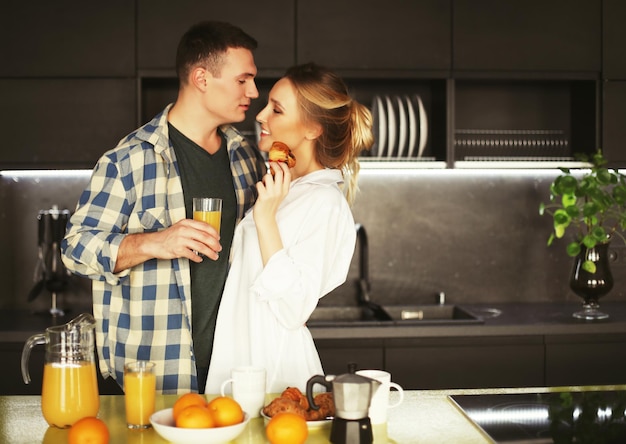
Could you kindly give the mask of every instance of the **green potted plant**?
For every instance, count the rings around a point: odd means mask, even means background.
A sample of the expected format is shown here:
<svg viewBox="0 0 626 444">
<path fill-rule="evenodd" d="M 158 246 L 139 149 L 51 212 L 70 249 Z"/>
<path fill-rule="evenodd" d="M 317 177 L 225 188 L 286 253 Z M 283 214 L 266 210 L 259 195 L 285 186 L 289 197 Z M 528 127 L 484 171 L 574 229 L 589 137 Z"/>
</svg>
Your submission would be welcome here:
<svg viewBox="0 0 626 444">
<path fill-rule="evenodd" d="M 567 254 L 572 257 L 579 255 L 583 247 L 592 248 L 599 244 L 608 243 L 616 235 L 626 242 L 622 233 L 626 228 L 626 176 L 615 169 L 610 169 L 605 166 L 607 162 L 599 150 L 590 157 L 586 156 L 578 156 L 580 160 L 591 163 L 589 171 L 581 175 L 574 175 L 569 168 L 560 168 L 563 174 L 556 177 L 550 187 L 550 200 L 548 204 L 541 203 L 539 209 L 540 215 L 549 214 L 553 217 L 553 229 L 547 241 L 548 247 L 558 238 L 563 238 L 567 231 L 573 232 L 573 240 L 566 245 Z M 585 261 L 582 266 L 587 272 L 595 273 L 595 264 L 591 261 Z"/>
<path fill-rule="evenodd" d="M 598 299 L 612 289 L 613 283 L 609 260 L 609 244 L 613 238 L 618 237 L 626 242 L 623 233 L 626 228 L 626 176 L 615 169 L 610 169 L 605 166 L 607 162 L 599 150 L 591 156 L 579 156 L 580 160 L 589 163 L 590 169 L 575 174 L 567 168 L 560 168 L 562 174 L 556 177 L 550 187 L 550 203 L 540 203 L 539 213 L 552 215 L 553 221 L 553 229 L 548 239 L 548 246 L 552 245 L 555 239 L 564 237 L 567 232 L 571 232 L 572 238 L 566 245 L 566 253 L 575 259 L 569 284 L 571 289 L 580 297 L 584 299 L 583 310 L 575 313 L 574 317 L 587 320 L 604 319 L 609 315 L 599 311 Z"/>
</svg>

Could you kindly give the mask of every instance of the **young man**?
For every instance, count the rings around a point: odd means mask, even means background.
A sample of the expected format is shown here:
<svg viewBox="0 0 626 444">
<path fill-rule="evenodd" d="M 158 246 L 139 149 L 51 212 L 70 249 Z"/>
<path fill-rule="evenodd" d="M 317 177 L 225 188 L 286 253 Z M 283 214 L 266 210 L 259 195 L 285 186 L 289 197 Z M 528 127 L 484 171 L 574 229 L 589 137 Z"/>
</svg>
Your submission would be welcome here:
<svg viewBox="0 0 626 444">
<path fill-rule="evenodd" d="M 149 360 L 156 363 L 158 393 L 176 393 L 203 390 L 210 360 L 215 319 L 227 272 L 229 252 L 235 225 L 256 200 L 256 185 L 266 171 L 263 158 L 230 123 L 243 121 L 251 100 L 259 96 L 255 83 L 256 68 L 252 54 L 257 42 L 237 27 L 222 22 L 203 22 L 190 28 L 179 43 L 176 60 L 179 89 L 177 100 L 151 121 L 124 138 L 117 147 L 101 157 L 69 223 L 62 249 L 63 260 L 69 270 L 93 280 L 94 314 L 97 320 L 96 334 L 100 368 L 104 377 L 111 376 L 123 387 L 123 366 L 126 361 Z M 221 233 L 217 233 L 209 224 L 192 220 L 192 197 L 220 197 L 223 201 Z"/>
</svg>

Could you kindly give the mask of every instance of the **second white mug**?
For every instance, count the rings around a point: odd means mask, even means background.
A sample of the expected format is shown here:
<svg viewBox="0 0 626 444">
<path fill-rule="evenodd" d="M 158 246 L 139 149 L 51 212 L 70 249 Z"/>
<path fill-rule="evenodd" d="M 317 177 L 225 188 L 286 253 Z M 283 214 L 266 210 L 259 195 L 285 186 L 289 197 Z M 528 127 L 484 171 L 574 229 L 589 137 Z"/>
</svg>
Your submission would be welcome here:
<svg viewBox="0 0 626 444">
<path fill-rule="evenodd" d="M 265 403 L 266 372 L 264 368 L 247 366 L 233 368 L 231 372 L 231 378 L 222 383 L 220 390 L 221 396 L 226 396 L 227 392 L 227 385 L 232 384 L 231 392 L 233 399 L 237 401 L 245 412 L 252 418 L 258 417 Z"/>
<path fill-rule="evenodd" d="M 369 413 L 370 420 L 372 424 L 383 424 L 387 422 L 388 414 L 388 409 L 398 406 L 403 402 L 404 395 L 403 388 L 399 385 L 391 381 L 391 373 L 381 370 L 360 370 L 355 373 L 376 380 L 381 383 L 371 400 L 370 404 Z M 399 392 L 399 400 L 393 404 L 389 405 L 389 396 L 391 387 Z"/>
</svg>

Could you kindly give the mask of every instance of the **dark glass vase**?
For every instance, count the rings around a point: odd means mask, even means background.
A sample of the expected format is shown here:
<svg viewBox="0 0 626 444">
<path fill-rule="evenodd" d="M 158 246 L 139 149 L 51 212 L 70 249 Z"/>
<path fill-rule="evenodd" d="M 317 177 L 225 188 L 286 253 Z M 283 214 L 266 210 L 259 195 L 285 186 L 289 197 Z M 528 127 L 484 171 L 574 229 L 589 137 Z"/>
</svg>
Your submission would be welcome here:
<svg viewBox="0 0 626 444">
<path fill-rule="evenodd" d="M 609 243 L 599 244 L 592 248 L 587 248 L 583 247 L 579 255 L 575 258 L 574 265 L 570 280 L 570 288 L 580 297 L 584 300 L 582 310 L 573 314 L 573 316 L 580 319 L 591 320 L 603 319 L 608 318 L 608 314 L 604 313 L 599 310 L 599 306 L 598 299 L 608 293 L 612 288 L 614 283 L 609 261 Z M 596 273 L 590 273 L 583 269 L 582 265 L 585 260 L 593 261 L 596 266 Z"/>
</svg>

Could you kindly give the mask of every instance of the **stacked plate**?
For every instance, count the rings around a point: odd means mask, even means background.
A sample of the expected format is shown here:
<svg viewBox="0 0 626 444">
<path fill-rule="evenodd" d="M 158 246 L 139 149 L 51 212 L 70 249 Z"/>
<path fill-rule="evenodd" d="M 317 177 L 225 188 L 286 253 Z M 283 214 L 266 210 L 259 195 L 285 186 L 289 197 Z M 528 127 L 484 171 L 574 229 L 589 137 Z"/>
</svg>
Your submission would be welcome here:
<svg viewBox="0 0 626 444">
<path fill-rule="evenodd" d="M 423 103 L 419 95 L 404 95 L 400 96 L 390 95 L 381 96 L 377 94 L 373 100 L 371 111 L 373 119 L 375 142 L 371 150 L 371 155 L 376 158 L 399 159 L 413 159 L 422 157 L 426 145 L 428 134 L 428 121 Z"/>
</svg>

